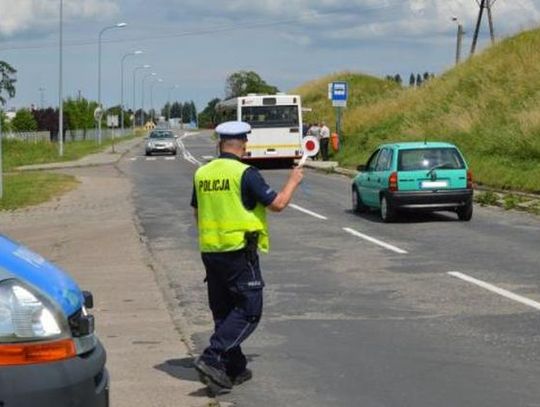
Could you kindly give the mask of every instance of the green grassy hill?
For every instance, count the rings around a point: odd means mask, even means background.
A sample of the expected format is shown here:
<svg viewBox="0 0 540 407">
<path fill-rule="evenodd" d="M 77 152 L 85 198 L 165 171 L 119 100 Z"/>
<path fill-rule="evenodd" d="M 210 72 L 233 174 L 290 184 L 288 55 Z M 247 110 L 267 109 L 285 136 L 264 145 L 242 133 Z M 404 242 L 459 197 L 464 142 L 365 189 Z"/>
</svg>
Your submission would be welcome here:
<svg viewBox="0 0 540 407">
<path fill-rule="evenodd" d="M 305 106 L 314 108 L 313 116 L 335 124 L 331 106 L 327 98 L 327 83 L 337 79 L 350 81 L 352 102 L 344 115 L 344 129 L 345 147 L 336 157 L 344 166 L 353 166 L 364 161 L 371 150 L 382 142 L 406 140 L 442 140 L 456 143 L 465 154 L 478 182 L 495 187 L 533 191 L 540 191 L 540 30 L 532 30 L 505 40 L 428 83 L 420 89 L 396 89 L 393 83 L 362 75 L 340 74 L 309 83 L 295 90 L 303 96 Z"/>
</svg>

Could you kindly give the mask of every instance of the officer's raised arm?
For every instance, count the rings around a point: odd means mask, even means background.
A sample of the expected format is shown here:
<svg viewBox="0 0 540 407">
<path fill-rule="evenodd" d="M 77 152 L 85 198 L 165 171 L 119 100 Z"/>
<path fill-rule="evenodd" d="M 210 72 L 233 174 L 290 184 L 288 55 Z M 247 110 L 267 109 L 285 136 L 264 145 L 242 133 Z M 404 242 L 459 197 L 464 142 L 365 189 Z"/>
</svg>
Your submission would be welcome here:
<svg viewBox="0 0 540 407">
<path fill-rule="evenodd" d="M 288 205 L 292 199 L 295 191 L 302 181 L 303 177 L 303 171 L 302 167 L 295 167 L 291 172 L 287 181 L 287 182 L 280 192 L 279 192 L 274 200 L 268 207 L 268 208 L 274 212 L 280 212 L 284 210 Z"/>
</svg>

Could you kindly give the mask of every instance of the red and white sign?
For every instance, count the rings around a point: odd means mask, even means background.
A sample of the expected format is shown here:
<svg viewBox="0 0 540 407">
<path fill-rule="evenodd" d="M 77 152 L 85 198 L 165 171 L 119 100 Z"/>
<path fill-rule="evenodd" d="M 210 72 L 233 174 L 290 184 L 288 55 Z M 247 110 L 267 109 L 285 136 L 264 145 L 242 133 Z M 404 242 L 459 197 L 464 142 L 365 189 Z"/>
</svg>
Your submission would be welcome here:
<svg viewBox="0 0 540 407">
<path fill-rule="evenodd" d="M 308 137 L 303 138 L 302 145 L 303 151 L 303 155 L 300 161 L 299 165 L 300 167 L 304 165 L 308 157 L 313 157 L 317 155 L 319 151 L 320 147 L 319 141 L 316 137 L 310 136 L 306 136 Z"/>
</svg>

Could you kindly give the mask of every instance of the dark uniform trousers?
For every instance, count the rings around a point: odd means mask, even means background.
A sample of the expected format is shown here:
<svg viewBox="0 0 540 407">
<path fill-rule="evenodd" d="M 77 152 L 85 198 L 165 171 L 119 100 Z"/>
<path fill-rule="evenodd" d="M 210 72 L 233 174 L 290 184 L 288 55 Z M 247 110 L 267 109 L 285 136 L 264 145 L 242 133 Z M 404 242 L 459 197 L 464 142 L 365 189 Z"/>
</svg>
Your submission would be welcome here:
<svg viewBox="0 0 540 407">
<path fill-rule="evenodd" d="M 329 157 L 329 153 L 328 151 L 329 145 L 329 141 L 330 139 L 325 137 L 320 139 L 320 147 L 322 159 L 323 161 L 327 161 Z"/>
<path fill-rule="evenodd" d="M 262 279 L 258 256 L 256 252 L 245 249 L 239 251 L 220 253 L 202 253 L 202 259 L 206 269 L 208 289 L 209 302 L 215 325 L 215 330 L 210 339 L 210 346 L 205 349 L 201 357 L 206 363 L 225 371 L 231 377 L 235 377 L 245 370 L 247 362 L 240 345 L 253 333 L 261 318 L 263 306 L 263 291 L 264 283 Z"/>
</svg>

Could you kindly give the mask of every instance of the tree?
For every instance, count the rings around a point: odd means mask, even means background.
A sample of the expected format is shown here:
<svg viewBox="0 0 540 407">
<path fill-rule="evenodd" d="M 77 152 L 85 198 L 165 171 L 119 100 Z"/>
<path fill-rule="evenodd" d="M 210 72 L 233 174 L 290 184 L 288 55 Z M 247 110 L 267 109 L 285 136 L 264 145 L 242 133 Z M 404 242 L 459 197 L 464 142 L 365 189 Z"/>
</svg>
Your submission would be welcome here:
<svg viewBox="0 0 540 407">
<path fill-rule="evenodd" d="M 170 114 L 170 110 L 172 106 L 170 102 L 167 102 L 161 110 L 161 115 L 167 118 L 168 119 L 170 119 L 169 114 Z"/>
<path fill-rule="evenodd" d="M 430 77 L 430 74 L 427 72 L 426 71 L 423 75 L 423 81 L 425 82 L 429 81 Z"/>
<path fill-rule="evenodd" d="M 416 86 L 418 87 L 422 86 L 423 82 L 422 78 L 420 74 L 417 74 L 416 81 Z"/>
<path fill-rule="evenodd" d="M 396 74 L 393 79 L 394 81 L 400 85 L 402 85 L 402 81 L 403 82 L 401 77 L 400 74 Z"/>
<path fill-rule="evenodd" d="M 6 100 L 2 95 L 4 92 L 7 93 L 8 98 L 11 98 L 15 96 L 16 92 L 15 86 L 16 80 L 14 76 L 17 71 L 10 65 L 4 61 L 0 61 L 0 104 L 5 106 Z"/>
<path fill-rule="evenodd" d="M 222 100 L 218 98 L 213 98 L 208 104 L 204 110 L 200 113 L 198 117 L 199 127 L 202 128 L 214 128 L 217 123 L 217 115 L 216 108 L 217 104 Z"/>
<path fill-rule="evenodd" d="M 12 129 L 11 123 L 7 121 L 7 118 L 4 112 L 0 111 L 0 123 L 2 132 L 10 132 Z"/>
<path fill-rule="evenodd" d="M 29 110 L 25 109 L 21 109 L 17 111 L 17 112 L 11 123 L 14 131 L 19 132 L 28 132 L 37 130 L 37 123 L 33 115 Z"/>
<path fill-rule="evenodd" d="M 38 131 L 49 131 L 51 141 L 58 141 L 58 134 L 59 130 L 58 126 L 59 118 L 59 111 L 49 107 L 50 108 L 45 109 L 33 110 L 32 113 L 37 123 Z M 68 126 L 68 122 L 65 114 L 63 119 L 64 137 L 65 141 L 65 133 Z"/>
<path fill-rule="evenodd" d="M 171 118 L 181 118 L 182 116 L 182 104 L 178 102 L 174 102 L 171 107 Z"/>
<path fill-rule="evenodd" d="M 149 119 L 149 118 L 148 114 L 144 111 L 140 109 L 137 109 L 135 113 L 135 121 L 136 125 L 144 126 L 144 125 Z"/>
<path fill-rule="evenodd" d="M 255 71 L 240 71 L 229 75 L 226 81 L 226 87 L 225 92 L 227 98 L 232 98 L 240 96 L 244 96 L 250 93 L 269 94 L 274 94 L 279 91 L 277 87 L 267 84 Z"/>
<path fill-rule="evenodd" d="M 83 130 L 83 139 L 86 139 L 86 134 L 88 129 L 95 127 L 94 111 L 97 107 L 97 102 L 91 101 L 84 98 L 75 99 L 69 98 L 64 103 L 64 109 L 67 119 L 68 127 L 73 137 L 73 131 L 78 130 Z"/>
<path fill-rule="evenodd" d="M 414 87 L 416 82 L 415 75 L 412 73 L 411 73 L 409 82 L 409 86 Z"/>
<path fill-rule="evenodd" d="M 182 111 L 182 122 L 185 123 L 189 123 L 192 121 L 193 117 L 193 111 L 192 104 L 188 102 L 187 102 L 183 104 Z"/>
<path fill-rule="evenodd" d="M 197 122 L 198 119 L 198 115 L 196 106 L 193 100 L 191 102 L 190 100 L 191 110 L 192 116 L 191 117 L 192 121 Z"/>
</svg>

